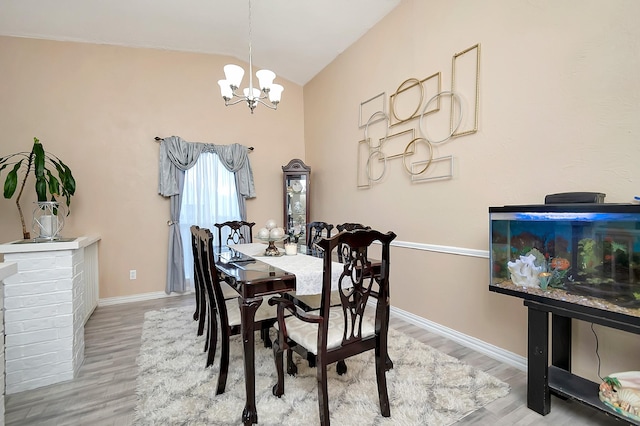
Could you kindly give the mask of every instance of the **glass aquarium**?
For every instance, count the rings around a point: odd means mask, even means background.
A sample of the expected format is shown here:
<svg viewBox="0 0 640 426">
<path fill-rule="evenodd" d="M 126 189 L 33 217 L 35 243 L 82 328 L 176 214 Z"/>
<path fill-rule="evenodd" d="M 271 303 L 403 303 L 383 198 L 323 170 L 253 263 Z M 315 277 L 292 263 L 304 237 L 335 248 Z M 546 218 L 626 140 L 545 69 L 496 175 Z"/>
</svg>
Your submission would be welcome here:
<svg viewBox="0 0 640 426">
<path fill-rule="evenodd" d="M 563 301 L 633 316 L 640 317 L 640 205 L 622 204 L 558 204 L 550 205 L 489 207 L 491 248 L 490 253 L 490 290 L 525 298 L 543 298 Z"/>
</svg>

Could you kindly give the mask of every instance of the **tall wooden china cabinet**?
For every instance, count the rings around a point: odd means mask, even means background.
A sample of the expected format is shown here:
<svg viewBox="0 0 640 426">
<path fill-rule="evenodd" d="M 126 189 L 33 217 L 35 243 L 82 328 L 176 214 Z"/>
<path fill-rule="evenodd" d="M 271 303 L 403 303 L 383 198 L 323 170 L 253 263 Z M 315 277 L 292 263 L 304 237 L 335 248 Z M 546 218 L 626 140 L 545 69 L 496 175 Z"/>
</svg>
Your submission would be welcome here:
<svg viewBox="0 0 640 426">
<path fill-rule="evenodd" d="M 282 167 L 283 172 L 284 216 L 283 224 L 291 242 L 297 242 L 299 246 L 306 244 L 306 227 L 309 222 L 310 202 L 310 176 L 311 168 L 299 159 L 292 159 L 288 164 Z"/>
</svg>

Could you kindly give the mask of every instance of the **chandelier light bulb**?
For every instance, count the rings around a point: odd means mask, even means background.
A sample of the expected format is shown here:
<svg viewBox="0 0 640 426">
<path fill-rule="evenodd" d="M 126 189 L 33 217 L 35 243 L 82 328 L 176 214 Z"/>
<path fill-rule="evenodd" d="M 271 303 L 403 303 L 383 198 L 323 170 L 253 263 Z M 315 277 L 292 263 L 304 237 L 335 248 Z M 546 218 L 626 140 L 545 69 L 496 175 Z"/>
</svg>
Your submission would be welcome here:
<svg viewBox="0 0 640 426">
<path fill-rule="evenodd" d="M 257 76 L 259 81 L 260 89 L 264 91 L 268 91 L 272 85 L 276 75 L 275 73 L 267 69 L 263 69 L 256 72 L 256 76 Z"/>
<path fill-rule="evenodd" d="M 275 105 L 276 105 L 280 102 L 281 98 L 282 91 L 284 90 L 283 86 L 282 86 L 278 84 L 272 84 L 270 88 L 269 95 L 269 100 Z"/>
<path fill-rule="evenodd" d="M 233 92 L 231 87 L 228 81 L 226 80 L 219 80 L 218 83 L 220 87 L 222 97 L 226 100 L 233 98 Z"/>
<path fill-rule="evenodd" d="M 244 69 L 237 65 L 233 64 L 229 64 L 224 67 L 225 78 L 229 83 L 232 88 L 236 88 L 240 87 L 244 74 Z"/>
</svg>

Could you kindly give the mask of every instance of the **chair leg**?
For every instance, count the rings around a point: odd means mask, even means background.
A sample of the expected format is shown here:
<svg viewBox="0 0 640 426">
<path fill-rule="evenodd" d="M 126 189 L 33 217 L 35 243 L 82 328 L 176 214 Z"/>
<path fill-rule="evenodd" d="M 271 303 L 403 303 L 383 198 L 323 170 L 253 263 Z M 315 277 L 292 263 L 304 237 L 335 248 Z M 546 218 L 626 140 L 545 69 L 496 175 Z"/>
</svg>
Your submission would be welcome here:
<svg viewBox="0 0 640 426">
<path fill-rule="evenodd" d="M 273 386 L 272 390 L 273 396 L 281 397 L 284 392 L 284 382 L 283 359 L 283 351 L 280 347 L 278 339 L 273 342 L 272 349 L 273 347 L 275 365 L 277 374 L 277 383 Z M 289 351 L 288 356 L 289 358 Z"/>
<path fill-rule="evenodd" d="M 385 365 L 386 363 L 386 371 L 388 371 L 394 367 L 393 361 L 391 359 L 388 353 L 388 347 L 386 344 L 387 339 L 387 335 L 385 331 L 385 336 L 384 340 L 386 356 Z M 388 320 L 390 313 L 389 315 L 390 309 L 390 305 L 386 305 L 386 317 Z M 388 325 L 387 327 L 387 333 L 388 331 Z"/>
<path fill-rule="evenodd" d="M 205 341 L 204 352 L 208 352 L 210 345 L 211 341 L 215 347 L 217 341 L 217 312 L 215 307 L 209 306 L 205 304 L 205 308 L 201 308 L 200 315 L 206 317 L 202 319 L 203 327 L 206 320 L 207 328 L 207 332 Z M 213 335 L 211 334 L 211 330 L 213 330 Z M 214 349 L 214 356 L 215 354 L 215 348 Z"/>
<path fill-rule="evenodd" d="M 386 371 L 392 370 L 394 366 L 393 362 L 387 353 L 385 365 Z"/>
<path fill-rule="evenodd" d="M 208 351 L 209 345 L 210 335 L 211 331 L 211 325 L 209 320 L 207 320 L 207 331 L 205 341 L 204 350 L 202 351 L 206 352 Z"/>
<path fill-rule="evenodd" d="M 344 375 L 347 371 L 347 366 L 344 360 L 337 361 L 336 370 L 338 374 L 339 375 Z"/>
<path fill-rule="evenodd" d="M 217 321 L 215 316 L 209 320 L 209 326 L 207 332 L 207 339 L 205 345 L 205 351 L 207 351 L 207 359 L 205 369 L 213 365 L 216 350 L 218 333 Z"/>
<path fill-rule="evenodd" d="M 380 353 L 375 356 L 376 370 L 376 374 L 378 390 L 380 405 L 381 413 L 383 417 L 390 417 L 390 407 L 388 394 L 387 387 L 386 376 L 387 360 L 390 360 L 387 355 L 386 350 Z"/>
<path fill-rule="evenodd" d="M 293 351 L 290 347 L 287 350 L 287 373 L 292 376 L 294 376 L 298 373 L 297 367 L 293 360 Z"/>
<path fill-rule="evenodd" d="M 196 311 L 198 314 L 199 323 L 198 326 L 198 336 L 202 335 L 204 330 L 207 313 L 207 309 L 205 297 L 202 295 L 200 295 L 198 303 L 199 306 Z M 194 320 L 196 319 L 194 313 Z M 198 291 L 195 292 L 198 294 Z"/>
<path fill-rule="evenodd" d="M 311 353 L 308 353 L 307 355 L 307 359 L 309 367 L 311 368 L 315 368 L 316 366 L 316 360 L 317 362 L 316 356 Z"/>
<path fill-rule="evenodd" d="M 206 322 L 207 330 L 204 348 L 204 352 L 207 352 L 209 348 L 209 343 L 211 338 L 211 332 L 212 326 L 211 322 L 212 320 L 210 316 L 211 314 L 208 310 L 209 314 L 205 320 Z"/>
<path fill-rule="evenodd" d="M 195 321 L 199 319 L 200 317 L 200 294 L 199 289 L 200 288 L 196 287 L 195 295 L 196 303 L 196 307 L 195 311 L 193 315 L 193 320 Z M 198 334 L 199 335 L 201 335 L 201 331 L 199 327 Z"/>
<path fill-rule="evenodd" d="M 227 377 L 228 373 L 229 361 L 229 346 L 230 342 L 229 330 L 223 327 L 222 331 L 221 342 L 221 347 L 220 368 L 219 373 L 218 384 L 216 392 L 216 395 L 224 393 L 226 386 Z"/>
<path fill-rule="evenodd" d="M 202 335 L 204 330 L 206 319 L 206 314 L 205 309 L 201 308 L 199 314 L 199 318 L 197 335 L 200 336 Z"/>
<path fill-rule="evenodd" d="M 327 372 L 327 367 L 324 362 L 320 360 L 317 366 L 318 398 L 320 422 L 321 426 L 330 426 L 329 408 L 328 397 Z"/>
<path fill-rule="evenodd" d="M 261 331 L 261 337 L 264 343 L 264 347 L 267 348 L 271 348 L 272 344 L 269 333 L 269 327 L 267 326 L 266 328 L 262 328 Z"/>
</svg>

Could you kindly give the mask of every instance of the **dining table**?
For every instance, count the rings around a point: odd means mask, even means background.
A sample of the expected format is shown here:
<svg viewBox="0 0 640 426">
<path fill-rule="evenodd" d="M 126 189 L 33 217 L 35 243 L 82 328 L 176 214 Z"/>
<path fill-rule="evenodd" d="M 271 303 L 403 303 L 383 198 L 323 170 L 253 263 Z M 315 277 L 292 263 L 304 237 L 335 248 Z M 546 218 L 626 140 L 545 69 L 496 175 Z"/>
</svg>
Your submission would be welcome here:
<svg viewBox="0 0 640 426">
<path fill-rule="evenodd" d="M 241 315 L 241 334 L 243 343 L 246 401 L 242 416 L 242 424 L 249 425 L 258 423 L 258 416 L 255 399 L 255 331 L 253 326 L 256 311 L 262 303 L 265 296 L 288 293 L 294 291 L 298 295 L 307 295 L 320 294 L 322 290 L 323 274 L 323 258 L 300 253 L 285 256 L 283 248 L 278 256 L 268 256 L 264 253 L 268 245 L 260 243 L 250 243 L 246 244 L 237 244 L 215 248 L 215 267 L 220 278 L 236 290 L 240 294 L 239 303 Z M 341 263 L 336 262 L 332 269 L 332 289 L 337 290 L 338 281 L 343 269 Z"/>
</svg>

